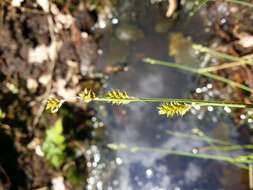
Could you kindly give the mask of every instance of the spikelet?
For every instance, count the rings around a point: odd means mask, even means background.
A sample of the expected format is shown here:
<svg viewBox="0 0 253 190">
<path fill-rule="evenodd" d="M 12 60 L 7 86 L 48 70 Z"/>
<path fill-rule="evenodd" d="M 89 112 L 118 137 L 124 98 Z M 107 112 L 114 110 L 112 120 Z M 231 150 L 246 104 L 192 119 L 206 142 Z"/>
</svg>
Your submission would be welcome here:
<svg viewBox="0 0 253 190">
<path fill-rule="evenodd" d="M 167 117 L 171 117 L 175 115 L 178 115 L 183 116 L 191 107 L 191 105 L 183 103 L 173 102 L 169 102 L 171 103 L 162 103 L 158 108 L 159 112 L 158 110 L 159 115 L 166 115 Z"/>
<path fill-rule="evenodd" d="M 83 91 L 78 94 L 78 97 L 80 97 L 82 101 L 83 100 L 84 102 L 88 102 L 87 103 L 95 99 L 96 97 L 96 96 L 95 92 L 87 88 L 86 87 Z"/>
<path fill-rule="evenodd" d="M 60 100 L 54 97 L 52 97 L 48 99 L 46 105 L 46 110 L 47 110 L 52 113 L 56 113 L 62 105 L 64 101 L 62 100 Z"/>
<path fill-rule="evenodd" d="M 117 105 L 124 104 L 128 104 L 130 101 L 129 100 L 134 97 L 129 97 L 127 93 L 128 92 L 117 90 L 112 90 L 108 92 L 107 93 L 105 97 L 113 104 L 119 104 Z"/>
</svg>

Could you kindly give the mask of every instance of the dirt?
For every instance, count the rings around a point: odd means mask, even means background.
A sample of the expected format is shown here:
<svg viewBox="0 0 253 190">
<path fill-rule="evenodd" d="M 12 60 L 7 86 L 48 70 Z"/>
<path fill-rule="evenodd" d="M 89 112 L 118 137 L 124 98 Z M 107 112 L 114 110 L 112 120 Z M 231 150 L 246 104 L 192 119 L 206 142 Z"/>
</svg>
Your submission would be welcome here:
<svg viewBox="0 0 253 190">
<path fill-rule="evenodd" d="M 65 185 L 70 189 L 79 189 L 85 185 L 85 178 L 87 172 L 85 156 L 74 157 L 74 151 L 84 146 L 88 145 L 91 138 L 91 134 L 94 129 L 90 124 L 85 124 L 85 121 L 89 121 L 95 112 L 91 109 L 84 105 L 76 104 L 75 107 L 66 105 L 63 110 L 66 111 L 58 114 L 64 119 L 64 131 L 67 141 L 66 157 L 63 165 L 57 169 L 53 168 L 44 158 L 35 153 L 35 148 L 31 143 L 36 142 L 40 145 L 45 135 L 45 130 L 53 124 L 57 117 L 56 115 L 48 114 L 44 112 L 45 100 L 51 95 L 65 98 L 77 93 L 82 89 L 86 87 L 92 87 L 95 89 L 99 89 L 101 85 L 100 78 L 91 76 L 97 56 L 97 42 L 91 30 L 96 21 L 96 13 L 88 11 L 80 1 L 71 13 L 67 7 L 54 5 L 57 13 L 48 13 L 35 3 L 27 0 L 22 2 L 21 7 L 14 7 L 7 3 L 2 2 L 0 37 L 1 41 L 0 46 L 0 106 L 4 115 L 1 119 L 0 134 L 1 138 L 0 179 L 0 189 L 49 189 L 52 185 L 52 178 L 59 176 L 64 176 L 66 167 L 71 165 L 78 169 L 77 173 L 85 177 L 83 182 L 74 187 L 67 179 Z M 52 19 L 54 27 L 57 23 L 57 20 L 60 14 L 69 15 L 76 20 L 68 26 L 63 26 L 57 31 L 53 31 L 53 36 L 48 19 Z M 56 54 L 54 58 L 47 56 L 41 60 L 38 58 L 46 51 Z M 60 48 L 50 49 L 51 45 L 56 42 L 60 44 Z M 31 55 L 37 49 L 39 53 Z M 67 127 L 71 124 L 73 128 Z"/>
</svg>

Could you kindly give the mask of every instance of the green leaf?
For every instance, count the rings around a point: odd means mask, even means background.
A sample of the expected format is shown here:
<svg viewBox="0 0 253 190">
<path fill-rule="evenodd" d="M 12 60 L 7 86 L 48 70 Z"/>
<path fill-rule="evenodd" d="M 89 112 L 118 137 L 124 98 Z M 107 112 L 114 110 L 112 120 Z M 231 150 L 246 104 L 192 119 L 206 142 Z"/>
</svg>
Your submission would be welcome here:
<svg viewBox="0 0 253 190">
<path fill-rule="evenodd" d="M 65 142 L 65 138 L 63 134 L 63 130 L 62 119 L 60 118 L 55 122 L 54 126 L 46 130 L 46 136 L 44 141 L 42 145 L 42 149 L 45 155 L 45 157 L 50 163 L 53 167 L 58 168 L 62 165 L 65 159 L 65 150 L 66 146 Z"/>
</svg>

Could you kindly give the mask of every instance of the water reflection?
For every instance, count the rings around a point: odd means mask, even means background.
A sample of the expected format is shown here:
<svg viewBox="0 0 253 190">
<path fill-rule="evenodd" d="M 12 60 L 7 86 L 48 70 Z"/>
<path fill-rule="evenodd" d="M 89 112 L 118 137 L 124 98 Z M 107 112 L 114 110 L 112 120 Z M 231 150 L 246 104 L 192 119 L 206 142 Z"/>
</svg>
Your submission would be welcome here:
<svg viewBox="0 0 253 190">
<path fill-rule="evenodd" d="M 197 94 L 212 89 L 211 85 L 201 88 L 197 87 L 192 75 L 169 69 L 163 67 L 144 64 L 141 59 L 145 57 L 152 57 L 169 60 L 172 59 L 168 54 L 168 47 L 174 52 L 174 56 L 179 56 L 177 60 L 179 64 L 185 61 L 191 64 L 196 64 L 197 62 L 189 48 L 184 49 L 182 44 L 190 42 L 186 40 L 182 40 L 182 36 L 192 36 L 193 40 L 200 42 L 201 40 L 208 39 L 210 35 L 202 36 L 198 36 L 195 31 L 205 31 L 201 26 L 201 18 L 195 16 L 192 21 L 186 25 L 183 15 L 177 20 L 167 20 L 171 28 L 167 28 L 162 33 L 156 28 L 159 21 L 164 22 L 165 18 L 160 8 L 143 1 L 142 4 L 146 9 L 138 12 L 138 6 L 135 5 L 141 2 L 133 1 L 127 5 L 124 5 L 124 11 L 133 12 L 126 20 L 126 15 L 119 15 L 119 24 L 113 26 L 104 35 L 100 45 L 103 51 L 99 59 L 100 69 L 105 68 L 107 64 L 116 65 L 125 61 L 129 66 L 128 72 L 120 73 L 109 78 L 108 89 L 122 89 L 127 91 L 131 95 L 139 97 L 186 97 L 192 89 L 196 89 Z M 105 159 L 115 162 L 117 166 L 114 172 L 105 184 L 105 189 L 120 190 L 140 190 L 144 189 L 159 190 L 172 189 L 170 190 L 215 189 L 247 189 L 247 183 L 242 183 L 241 180 L 242 171 L 237 168 L 226 163 L 213 161 L 179 157 L 161 153 L 149 152 L 132 152 L 126 149 L 115 151 L 115 157 L 104 155 Z M 135 103 L 124 106 L 118 106 L 106 105 L 106 114 L 101 116 L 103 120 L 108 127 L 106 136 L 107 142 L 124 143 L 130 146 L 135 146 L 161 148 L 169 149 L 191 151 L 196 147 L 204 145 L 204 142 L 188 139 L 183 139 L 166 134 L 166 129 L 175 129 L 186 133 L 190 133 L 192 129 L 198 127 L 203 129 L 207 133 L 211 135 L 210 131 L 218 128 L 220 122 L 225 121 L 224 117 L 220 116 L 220 110 L 214 110 L 211 106 L 207 110 L 212 113 L 204 118 L 196 107 L 192 113 L 182 118 L 166 118 L 158 116 L 155 103 L 154 105 L 139 103 Z M 176 32 L 170 43 L 176 43 L 167 45 L 169 41 L 168 37 L 172 32 Z M 235 134 L 234 129 L 225 134 L 227 139 Z M 120 25 L 126 27 L 130 22 L 131 24 L 127 29 L 120 31 Z M 134 35 L 132 39 L 128 36 L 127 35 Z M 235 180 L 231 181 L 231 174 Z M 228 118 L 227 123 L 231 124 Z"/>
</svg>

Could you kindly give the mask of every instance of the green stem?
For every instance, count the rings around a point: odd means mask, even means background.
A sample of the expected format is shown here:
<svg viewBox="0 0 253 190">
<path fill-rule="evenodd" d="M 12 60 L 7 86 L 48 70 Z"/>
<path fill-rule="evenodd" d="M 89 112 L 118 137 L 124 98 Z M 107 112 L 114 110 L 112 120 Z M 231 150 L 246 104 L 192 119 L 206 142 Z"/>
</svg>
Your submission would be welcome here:
<svg viewBox="0 0 253 190">
<path fill-rule="evenodd" d="M 108 144 L 107 146 L 112 149 L 116 150 L 120 150 L 124 149 L 128 150 L 132 152 L 156 152 L 162 154 L 168 154 L 186 157 L 196 158 L 203 159 L 207 159 L 212 160 L 229 162 L 230 163 L 236 165 L 245 169 L 247 169 L 243 164 L 251 164 L 253 161 L 249 160 L 238 160 L 235 158 L 224 156 L 207 154 L 201 153 L 197 153 L 195 154 L 191 152 L 182 151 L 167 149 L 154 148 L 148 147 L 130 146 L 129 146 L 125 144 Z"/>
<path fill-rule="evenodd" d="M 145 60 L 144 58 L 144 62 L 152 64 L 154 64 L 166 66 L 172 68 L 174 68 L 186 71 L 193 73 L 194 73 L 205 76 L 209 78 L 211 78 L 228 84 L 234 87 L 236 87 L 252 93 L 253 93 L 253 89 L 252 89 L 247 86 L 233 81 L 217 75 L 209 73 L 205 73 L 201 72 L 197 69 L 191 68 L 187 66 L 183 65 L 176 64 L 171 62 L 157 60 L 149 58 L 146 58 Z"/>
<path fill-rule="evenodd" d="M 212 150 L 227 151 L 233 150 L 248 149 L 253 149 L 253 145 L 249 144 L 250 145 L 237 145 L 221 146 L 212 146 L 200 147 L 199 150 Z"/>
<path fill-rule="evenodd" d="M 175 155 L 189 157 L 194 158 L 198 158 L 207 159 L 223 161 L 230 162 L 234 162 L 233 158 L 217 155 L 212 155 L 200 153 L 195 154 L 190 152 L 174 150 L 166 149 L 151 148 L 145 147 L 138 148 L 142 151 L 150 151 L 154 152 L 170 154 Z"/>
<path fill-rule="evenodd" d="M 140 151 L 146 151 L 151 152 L 149 151 L 160 153 L 164 153 L 179 156 L 194 158 L 203 159 L 213 160 L 220 161 L 228 162 L 244 169 L 248 169 L 249 168 L 245 167 L 246 166 L 241 164 L 252 164 L 252 161 L 246 160 L 236 161 L 236 159 L 229 157 L 217 155 L 213 155 L 200 153 L 195 154 L 190 152 L 180 151 L 165 149 L 152 148 L 140 147 L 134 147 L 129 149 L 139 148 Z"/>
<path fill-rule="evenodd" d="M 135 102 L 152 102 L 156 103 L 156 102 L 160 103 L 164 103 L 168 102 L 169 103 L 174 102 L 190 104 L 195 104 L 199 106 L 212 106 L 221 107 L 240 108 L 253 108 L 253 104 L 235 103 L 231 102 L 217 101 L 201 100 L 193 99 L 183 99 L 165 98 L 139 98 L 135 97 L 123 98 L 114 98 L 102 97 L 98 97 L 91 100 L 95 101 L 106 102 L 111 102 L 124 101 L 128 103 Z"/>
<path fill-rule="evenodd" d="M 207 136 L 199 136 L 191 134 L 182 133 L 180 132 L 176 132 L 168 130 L 166 130 L 166 133 L 173 136 L 184 138 L 188 138 L 198 140 L 204 141 L 210 144 L 215 143 L 215 144 L 226 145 L 230 145 L 230 143 L 228 142 L 217 139 L 212 138 Z M 219 147 L 221 146 L 216 146 Z"/>
<path fill-rule="evenodd" d="M 245 62 L 228 62 L 230 63 L 219 64 L 221 65 L 216 65 L 208 67 L 198 69 L 199 72 L 204 72 L 202 73 L 208 72 L 212 72 L 216 71 L 230 68 L 240 66 L 245 65 Z"/>
<path fill-rule="evenodd" d="M 199 74 L 207 77 L 210 78 L 226 83 L 233 87 L 236 87 L 242 89 L 251 93 L 253 93 L 253 89 L 252 89 L 245 85 L 238 83 L 226 78 L 220 76 L 215 74 L 208 73 L 196 72 Z"/>
<path fill-rule="evenodd" d="M 221 58 L 232 61 L 239 62 L 242 64 L 246 64 L 253 65 L 253 63 L 252 59 L 251 59 L 247 57 L 238 57 L 227 54 L 220 52 L 214 50 L 207 47 L 205 47 L 201 45 L 197 44 L 193 44 L 192 46 L 194 49 L 199 51 L 203 53 L 210 53 L 212 55 L 216 57 Z"/>
</svg>

